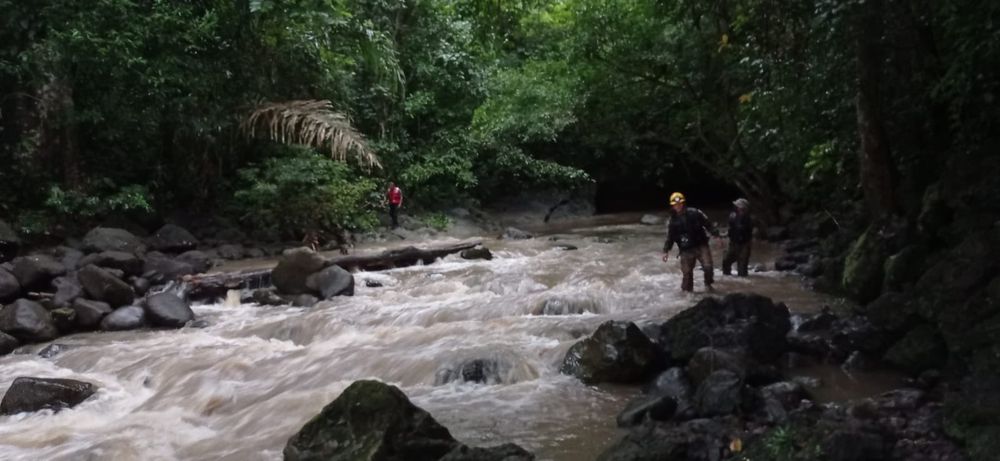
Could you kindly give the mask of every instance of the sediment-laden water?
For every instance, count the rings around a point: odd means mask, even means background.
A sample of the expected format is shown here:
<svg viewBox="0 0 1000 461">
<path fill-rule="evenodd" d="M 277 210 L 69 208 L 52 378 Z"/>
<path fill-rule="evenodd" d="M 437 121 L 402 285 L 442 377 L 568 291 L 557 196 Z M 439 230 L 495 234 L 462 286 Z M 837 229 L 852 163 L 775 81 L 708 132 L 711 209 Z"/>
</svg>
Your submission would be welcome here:
<svg viewBox="0 0 1000 461">
<path fill-rule="evenodd" d="M 57 340 L 71 348 L 47 360 L 35 354 L 42 345 L 23 348 L 21 352 L 0 358 L 0 393 L 18 376 L 62 377 L 96 382 L 101 391 L 78 407 L 53 414 L 47 411 L 0 418 L 0 450 L 4 459 L 71 460 L 276 460 L 288 438 L 355 379 L 373 378 L 395 384 L 465 443 L 482 446 L 514 441 L 546 460 L 590 460 L 619 436 L 613 418 L 637 389 L 587 386 L 558 372 L 564 353 L 576 340 L 609 319 L 634 321 L 641 325 L 664 320 L 703 296 L 700 276 L 693 295 L 681 294 L 677 260 L 660 261 L 664 226 L 600 225 L 587 227 L 552 229 L 560 232 L 522 241 L 485 240 L 496 258 L 491 261 L 465 261 L 454 255 L 434 264 L 375 273 L 358 273 L 357 294 L 311 308 L 265 307 L 228 302 L 194 307 L 197 316 L 210 324 L 204 329 L 79 334 Z M 755 291 L 788 304 L 793 311 L 812 311 L 830 300 L 804 289 L 796 276 L 766 271 L 741 280 L 717 275 L 716 293 Z M 478 358 L 487 383 L 446 382 L 450 371 Z M 754 250 L 753 264 L 773 259 L 774 249 L 763 244 Z M 550 312 L 584 312 L 571 315 L 534 315 L 548 301 Z M 378 281 L 384 286 L 369 289 L 364 280 Z M 716 266 L 722 261 L 721 249 L 715 246 Z M 377 251 L 388 247 L 382 244 L 358 251 Z M 560 249 L 559 244 L 576 245 L 576 251 Z M 453 243 L 454 238 L 420 244 Z"/>
</svg>

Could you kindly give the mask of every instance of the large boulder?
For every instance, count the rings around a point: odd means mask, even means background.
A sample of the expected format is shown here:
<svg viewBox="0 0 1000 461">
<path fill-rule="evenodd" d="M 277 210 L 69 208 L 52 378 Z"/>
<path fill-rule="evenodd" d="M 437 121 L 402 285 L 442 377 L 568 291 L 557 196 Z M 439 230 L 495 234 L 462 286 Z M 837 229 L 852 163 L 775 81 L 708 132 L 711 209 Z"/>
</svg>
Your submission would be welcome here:
<svg viewBox="0 0 1000 461">
<path fill-rule="evenodd" d="M 534 455 L 515 444 L 510 443 L 492 447 L 471 447 L 463 445 L 457 447 L 443 457 L 438 461 L 532 461 L 535 459 Z"/>
<path fill-rule="evenodd" d="M 31 377 L 16 377 L 0 403 L 0 415 L 11 415 L 24 412 L 32 412 L 44 409 L 60 410 L 73 407 L 84 401 L 97 391 L 97 387 L 91 383 L 68 379 L 41 378 Z"/>
<path fill-rule="evenodd" d="M 84 257 L 79 264 L 82 267 L 92 264 L 101 268 L 122 270 L 125 274 L 135 276 L 143 274 L 144 261 L 133 253 L 118 251 L 106 251 L 98 253 L 91 254 Z"/>
<path fill-rule="evenodd" d="M 279 293 L 296 295 L 306 293 L 312 293 L 306 282 L 307 278 L 314 273 L 318 272 L 326 266 L 326 262 L 323 257 L 310 249 L 302 247 L 288 250 L 284 252 L 278 263 L 271 273 L 272 281 Z"/>
<path fill-rule="evenodd" d="M 142 327 L 146 324 L 144 308 L 137 306 L 125 306 L 117 309 L 107 315 L 101 320 L 100 325 L 101 330 L 110 331 L 134 330 Z"/>
<path fill-rule="evenodd" d="M 88 265 L 78 271 L 78 278 L 89 298 L 106 302 L 113 307 L 117 307 L 127 305 L 132 303 L 134 299 L 134 293 L 130 285 L 115 276 L 108 271 L 93 265 Z"/>
<path fill-rule="evenodd" d="M 592 336 L 573 345 L 565 355 L 560 372 L 575 376 L 585 383 L 591 384 L 604 382 L 633 383 L 641 381 L 660 369 L 662 359 L 655 346 L 634 323 L 609 321 L 599 326 Z"/>
<path fill-rule="evenodd" d="M 841 284 L 848 293 L 858 302 L 865 303 L 872 301 L 880 294 L 885 278 L 885 270 L 886 262 L 897 245 L 903 232 L 898 223 L 889 222 L 887 223 L 874 223 L 852 244 L 847 254 L 842 272 Z"/>
<path fill-rule="evenodd" d="M 437 461 L 460 445 L 451 435 L 447 429 L 436 422 L 430 414 L 412 404 L 401 390 L 395 387 L 377 381 L 364 380 L 351 383 L 339 397 L 322 409 L 320 413 L 304 425 L 301 430 L 290 438 L 283 452 L 285 461 L 328 459 L 332 460 L 385 461 L 407 460 L 418 461 Z"/>
<path fill-rule="evenodd" d="M 710 346 L 719 349 L 730 350 L 763 363 L 774 362 L 787 349 L 786 336 L 791 327 L 789 311 L 784 304 L 776 304 L 768 298 L 754 294 L 735 293 L 722 298 L 705 298 L 691 308 L 684 310 L 661 325 L 659 343 L 675 362 L 686 363 L 699 349 Z"/>
<path fill-rule="evenodd" d="M 322 299 L 329 299 L 335 296 L 354 296 L 355 281 L 353 275 L 346 270 L 336 265 L 332 265 L 325 268 L 306 277 L 306 287 L 313 293 L 319 294 Z"/>
<path fill-rule="evenodd" d="M 747 373 L 747 367 L 743 358 L 719 349 L 706 347 L 698 350 L 688 363 L 687 368 L 687 374 L 695 386 L 698 386 L 707 379 L 709 375 L 719 370 L 727 370 L 732 372 L 743 379 Z"/>
<path fill-rule="evenodd" d="M 179 328 L 184 326 L 188 322 L 194 319 L 194 314 L 188 303 L 179 297 L 172 293 L 163 292 L 149 296 L 146 300 L 146 317 L 153 326 L 172 328 Z"/>
<path fill-rule="evenodd" d="M 52 340 L 60 335 L 54 324 L 50 313 L 38 303 L 24 299 L 20 299 L 0 310 L 0 330 L 24 342 L 42 342 Z"/>
<path fill-rule="evenodd" d="M 76 314 L 76 323 L 79 328 L 86 331 L 95 329 L 100 325 L 101 321 L 104 317 L 112 312 L 111 306 L 107 303 L 79 298 L 72 302 L 72 307 Z"/>
<path fill-rule="evenodd" d="M 11 352 L 18 347 L 21 343 L 16 338 L 5 333 L 0 330 L 0 356 L 5 355 Z"/>
<path fill-rule="evenodd" d="M 84 249 L 89 252 L 120 251 L 130 253 L 144 253 L 146 248 L 141 239 L 130 232 L 126 230 L 118 228 L 97 227 L 93 229 L 84 236 L 83 243 Z"/>
<path fill-rule="evenodd" d="M 192 264 L 179 259 L 174 259 L 157 252 L 151 253 L 145 258 L 142 277 L 157 285 L 176 280 L 184 276 L 195 273 L 195 269 Z"/>
<path fill-rule="evenodd" d="M 12 272 L 19 282 L 22 288 L 27 291 L 39 291 L 46 290 L 53 279 L 66 273 L 66 267 L 51 256 L 43 255 L 33 255 L 16 258 L 12 261 L 13 265 Z"/>
<path fill-rule="evenodd" d="M 0 263 L 8 261 L 16 257 L 21 245 L 21 241 L 19 237 L 9 225 L 1 219 L 0 222 Z"/>
<path fill-rule="evenodd" d="M 925 268 L 925 262 L 928 258 L 928 251 L 920 246 L 908 246 L 899 252 L 889 257 L 885 264 L 885 276 L 883 284 L 885 289 L 899 291 L 911 287 L 921 275 L 921 271 Z"/>
<path fill-rule="evenodd" d="M 173 224 L 166 224 L 157 231 L 149 240 L 149 244 L 150 248 L 157 251 L 177 253 L 195 249 L 199 243 L 197 238 L 184 228 Z"/>
<path fill-rule="evenodd" d="M 743 378 L 729 370 L 718 370 L 709 375 L 698 387 L 694 399 L 696 408 L 699 415 L 709 417 L 726 415 L 731 414 L 739 410 L 743 402 Z"/>
<path fill-rule="evenodd" d="M 20 284 L 15 276 L 8 271 L 0 267 L 0 303 L 5 303 L 17 298 L 21 290 Z"/>
</svg>

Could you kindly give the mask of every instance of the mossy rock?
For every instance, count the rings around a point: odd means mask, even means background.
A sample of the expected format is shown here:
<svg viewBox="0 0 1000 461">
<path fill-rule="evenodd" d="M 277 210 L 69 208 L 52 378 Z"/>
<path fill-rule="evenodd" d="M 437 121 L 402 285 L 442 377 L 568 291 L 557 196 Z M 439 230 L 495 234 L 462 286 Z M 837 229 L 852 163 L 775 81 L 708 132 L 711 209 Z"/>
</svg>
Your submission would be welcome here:
<svg viewBox="0 0 1000 461">
<path fill-rule="evenodd" d="M 938 369 L 944 365 L 948 355 L 945 343 L 934 327 L 927 324 L 922 324 L 913 329 L 891 347 L 885 354 L 883 358 L 887 362 L 913 375 L 929 369 Z"/>
<path fill-rule="evenodd" d="M 880 238 L 878 226 L 872 225 L 853 243 L 846 257 L 842 274 L 841 284 L 848 293 L 856 300 L 860 302 L 868 302 L 877 298 L 880 293 L 885 274 L 884 267 L 889 255 L 885 245 Z"/>
<path fill-rule="evenodd" d="M 437 423 L 431 415 L 411 403 L 402 391 L 394 386 L 371 380 L 355 381 L 336 399 L 325 407 L 298 432 L 290 438 L 284 450 L 284 460 L 399 461 L 437 461 L 459 445 L 446 428 Z"/>
<path fill-rule="evenodd" d="M 889 257 L 886 261 L 884 271 L 885 275 L 884 280 L 884 285 L 885 289 L 895 291 L 901 290 L 917 281 L 922 274 L 922 270 L 926 267 L 924 265 L 928 258 L 928 252 L 924 247 L 918 246 L 908 246 L 899 252 Z"/>
</svg>

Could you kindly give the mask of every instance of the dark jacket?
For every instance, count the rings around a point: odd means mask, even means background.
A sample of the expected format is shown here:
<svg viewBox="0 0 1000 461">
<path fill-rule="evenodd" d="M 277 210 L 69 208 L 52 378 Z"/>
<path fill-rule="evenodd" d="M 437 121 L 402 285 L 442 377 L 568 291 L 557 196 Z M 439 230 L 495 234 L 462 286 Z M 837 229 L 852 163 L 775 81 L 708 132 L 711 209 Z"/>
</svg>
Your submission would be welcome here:
<svg viewBox="0 0 1000 461">
<path fill-rule="evenodd" d="M 752 240 L 753 224 L 749 212 L 739 213 L 734 211 L 729 214 L 729 221 L 728 236 L 731 242 L 739 244 L 747 243 Z"/>
<path fill-rule="evenodd" d="M 669 252 L 675 243 L 682 252 L 708 244 L 709 239 L 708 232 L 718 237 L 719 233 L 714 225 L 702 211 L 687 206 L 681 214 L 673 213 L 669 222 L 667 238 L 664 244 L 664 252 Z"/>
</svg>

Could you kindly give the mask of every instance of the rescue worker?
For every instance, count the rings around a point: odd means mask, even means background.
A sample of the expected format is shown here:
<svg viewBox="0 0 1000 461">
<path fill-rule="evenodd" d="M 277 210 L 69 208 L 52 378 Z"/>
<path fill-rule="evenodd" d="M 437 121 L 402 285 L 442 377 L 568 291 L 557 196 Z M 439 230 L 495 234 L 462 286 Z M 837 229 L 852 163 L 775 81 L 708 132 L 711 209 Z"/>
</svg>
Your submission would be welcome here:
<svg viewBox="0 0 1000 461">
<path fill-rule="evenodd" d="M 681 269 L 683 275 L 681 289 L 688 292 L 693 291 L 693 272 L 696 260 L 701 264 L 704 274 L 704 282 L 707 290 L 711 290 L 711 286 L 714 282 L 713 273 L 713 262 L 709 242 L 709 234 L 718 237 L 719 231 L 703 212 L 695 208 L 686 207 L 684 195 L 679 192 L 675 192 L 670 196 L 671 216 L 668 226 L 668 233 L 663 249 L 664 255 L 662 260 L 667 261 L 669 254 L 675 243 L 678 247 Z"/>
<path fill-rule="evenodd" d="M 727 250 L 724 257 L 722 270 L 724 275 L 731 275 L 732 263 L 736 263 L 738 276 L 743 277 L 748 276 L 748 268 L 751 251 L 753 226 L 749 209 L 750 205 L 749 201 L 744 198 L 739 198 L 733 202 L 735 209 L 729 216 L 728 234 L 729 242 Z"/>
<path fill-rule="evenodd" d="M 399 227 L 398 220 L 398 210 L 401 206 L 403 202 L 402 190 L 393 182 L 390 182 L 387 194 L 387 199 L 389 208 L 389 212 L 391 220 L 391 226 L 394 230 Z"/>
</svg>

